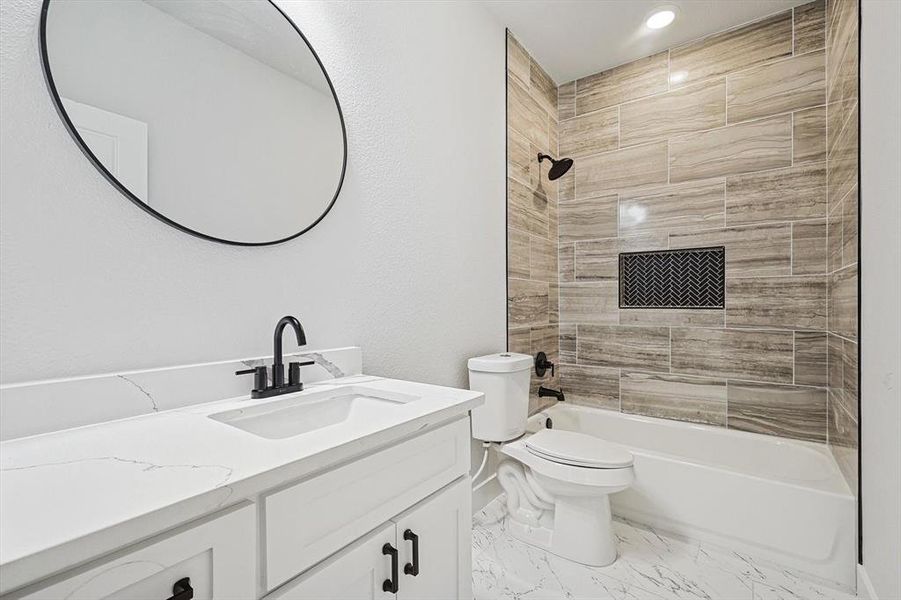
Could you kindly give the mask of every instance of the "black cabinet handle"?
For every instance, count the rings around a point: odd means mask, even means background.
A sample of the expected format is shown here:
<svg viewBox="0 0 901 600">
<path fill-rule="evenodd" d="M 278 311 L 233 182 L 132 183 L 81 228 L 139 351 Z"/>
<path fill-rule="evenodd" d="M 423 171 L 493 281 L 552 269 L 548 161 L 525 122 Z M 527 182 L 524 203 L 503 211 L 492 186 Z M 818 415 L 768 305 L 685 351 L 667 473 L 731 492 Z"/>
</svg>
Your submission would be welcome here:
<svg viewBox="0 0 901 600">
<path fill-rule="evenodd" d="M 394 593 L 398 593 L 398 550 L 389 543 L 385 543 L 382 548 L 382 555 L 391 555 L 391 578 L 384 580 L 382 589 L 386 592 Z"/>
<path fill-rule="evenodd" d="M 406 529 L 403 534 L 403 540 L 412 541 L 412 564 L 410 563 L 405 564 L 404 569 L 405 574 L 414 576 L 418 576 L 419 572 L 419 536 L 410 529 Z"/>
<path fill-rule="evenodd" d="M 194 597 L 194 591 L 190 584 L 190 578 L 186 577 L 176 581 L 173 585 L 172 591 L 173 595 L 167 600 L 192 600 Z"/>
</svg>

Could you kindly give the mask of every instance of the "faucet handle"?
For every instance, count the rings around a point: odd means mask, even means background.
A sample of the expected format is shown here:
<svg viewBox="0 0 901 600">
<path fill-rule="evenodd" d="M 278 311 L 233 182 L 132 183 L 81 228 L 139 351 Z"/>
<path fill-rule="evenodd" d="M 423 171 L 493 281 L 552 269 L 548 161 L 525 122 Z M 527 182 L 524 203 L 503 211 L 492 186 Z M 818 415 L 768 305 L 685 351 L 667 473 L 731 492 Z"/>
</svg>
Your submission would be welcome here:
<svg viewBox="0 0 901 600">
<path fill-rule="evenodd" d="M 555 373 L 555 366 L 553 362 L 549 361 L 545 352 L 542 351 L 537 353 L 534 363 L 535 372 L 538 377 L 544 377 L 547 369 L 551 369 L 551 377 L 554 377 Z"/>
<path fill-rule="evenodd" d="M 259 367 L 236 371 L 235 375 L 254 374 L 254 391 L 260 391 L 265 390 L 268 386 L 268 374 L 266 366 L 257 366 Z"/>
<path fill-rule="evenodd" d="M 300 367 L 307 366 L 315 364 L 315 361 L 311 360 L 307 360 L 303 361 L 295 361 L 289 363 L 288 384 L 290 386 L 301 384 L 300 373 Z"/>
</svg>

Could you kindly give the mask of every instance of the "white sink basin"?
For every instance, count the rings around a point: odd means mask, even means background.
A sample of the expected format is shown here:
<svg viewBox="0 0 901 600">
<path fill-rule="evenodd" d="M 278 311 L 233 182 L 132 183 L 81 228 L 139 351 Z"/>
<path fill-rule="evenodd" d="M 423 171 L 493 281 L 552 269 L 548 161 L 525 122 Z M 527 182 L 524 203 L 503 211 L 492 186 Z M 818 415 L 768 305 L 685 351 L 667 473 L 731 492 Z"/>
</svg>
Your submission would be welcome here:
<svg viewBox="0 0 901 600">
<path fill-rule="evenodd" d="M 284 439 L 327 427 L 350 422 L 366 422 L 400 405 L 415 401 L 418 397 L 391 391 L 378 390 L 362 386 L 350 386 L 341 388 L 293 396 L 250 407 L 230 410 L 209 415 L 210 418 L 259 436 L 270 439 Z"/>
</svg>

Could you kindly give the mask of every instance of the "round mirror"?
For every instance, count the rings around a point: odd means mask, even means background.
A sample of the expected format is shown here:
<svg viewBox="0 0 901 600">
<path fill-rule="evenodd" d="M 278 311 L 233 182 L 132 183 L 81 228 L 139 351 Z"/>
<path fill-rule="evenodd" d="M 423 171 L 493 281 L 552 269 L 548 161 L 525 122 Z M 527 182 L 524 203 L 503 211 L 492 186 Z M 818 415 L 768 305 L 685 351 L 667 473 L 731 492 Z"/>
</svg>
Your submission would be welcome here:
<svg viewBox="0 0 901 600">
<path fill-rule="evenodd" d="M 62 119 L 88 158 L 115 187 L 144 210 L 181 230 L 213 241 L 241 245 L 262 245 L 282 242 L 304 233 L 320 221 L 335 202 L 343 181 L 346 163 L 346 135 L 339 103 L 320 60 L 296 25 L 270 0 L 44 0 L 41 22 L 42 59 L 47 83 Z"/>
</svg>

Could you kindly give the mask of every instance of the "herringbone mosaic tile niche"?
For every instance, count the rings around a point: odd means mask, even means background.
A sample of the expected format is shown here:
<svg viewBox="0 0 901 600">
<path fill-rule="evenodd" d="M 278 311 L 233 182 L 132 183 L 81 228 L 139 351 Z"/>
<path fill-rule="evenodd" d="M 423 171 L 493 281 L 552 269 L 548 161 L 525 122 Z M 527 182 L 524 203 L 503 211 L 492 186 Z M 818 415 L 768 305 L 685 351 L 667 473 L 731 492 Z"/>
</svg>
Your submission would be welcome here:
<svg viewBox="0 0 901 600">
<path fill-rule="evenodd" d="M 695 308 L 700 309 L 723 308 L 725 299 L 725 247 L 712 247 L 644 252 L 620 253 L 619 258 L 619 308 L 649 308 L 660 309 Z"/>
</svg>

